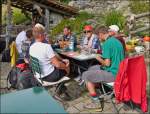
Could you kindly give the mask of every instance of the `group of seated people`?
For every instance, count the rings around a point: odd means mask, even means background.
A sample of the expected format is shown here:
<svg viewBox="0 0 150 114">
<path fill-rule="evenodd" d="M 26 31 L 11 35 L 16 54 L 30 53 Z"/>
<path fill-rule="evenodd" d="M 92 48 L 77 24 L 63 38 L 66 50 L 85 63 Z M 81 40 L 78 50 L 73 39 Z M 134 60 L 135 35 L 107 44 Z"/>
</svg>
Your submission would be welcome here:
<svg viewBox="0 0 150 114">
<path fill-rule="evenodd" d="M 125 55 L 125 50 L 124 43 L 119 39 L 118 38 L 119 27 L 117 25 L 113 25 L 108 27 L 102 26 L 97 27 L 95 31 L 91 25 L 86 25 L 84 28 L 84 39 L 79 43 L 76 38 L 74 34 L 72 34 L 71 29 L 68 25 L 64 29 L 64 35 L 62 39 L 61 40 L 69 41 L 72 37 L 74 40 L 75 45 L 80 44 L 79 48 L 93 49 L 97 54 L 98 50 L 101 50 L 101 54 L 99 54 L 96 58 L 99 63 L 98 65 L 95 65 L 91 67 L 86 71 L 82 73 L 82 80 L 84 80 L 86 84 L 86 86 L 92 99 L 93 103 L 91 104 L 86 105 L 85 107 L 89 109 L 101 109 L 100 100 L 99 95 L 97 94 L 95 89 L 97 84 L 98 83 L 102 81 L 109 82 L 113 82 L 115 79 L 116 73 L 117 73 L 120 62 L 124 59 Z M 47 40 L 46 42 L 46 37 L 45 30 L 44 26 L 40 24 L 36 24 L 31 30 L 26 31 L 26 37 L 25 39 L 22 35 L 20 38 L 19 34 L 16 40 L 17 48 L 19 51 L 19 57 L 24 57 L 25 62 L 29 64 L 29 56 L 32 56 L 38 59 L 40 63 L 40 65 L 42 69 L 42 79 L 45 81 L 51 82 L 55 82 L 59 80 L 64 76 L 70 72 L 70 64 L 69 60 L 65 59 L 63 59 L 56 54 L 55 53 L 52 47 L 53 44 L 49 44 Z M 29 44 L 25 50 L 25 55 L 23 50 L 21 50 L 21 46 L 25 43 L 22 42 L 25 42 Z M 25 31 L 21 33 L 25 35 Z"/>
</svg>

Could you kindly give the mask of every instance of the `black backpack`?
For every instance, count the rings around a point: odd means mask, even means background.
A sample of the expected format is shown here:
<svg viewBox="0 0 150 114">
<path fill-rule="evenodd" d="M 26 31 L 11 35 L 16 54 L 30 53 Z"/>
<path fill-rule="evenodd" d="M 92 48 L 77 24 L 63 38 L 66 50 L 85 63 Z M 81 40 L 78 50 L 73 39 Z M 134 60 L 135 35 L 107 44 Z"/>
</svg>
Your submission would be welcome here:
<svg viewBox="0 0 150 114">
<path fill-rule="evenodd" d="M 15 67 L 13 67 L 9 73 L 7 79 L 7 88 L 8 86 L 8 82 L 10 85 L 9 89 L 10 88 L 18 89 L 18 90 L 30 88 L 36 86 L 41 86 L 39 82 L 35 79 L 33 74 L 31 70 L 29 69 L 25 69 L 23 70 L 19 68 Z"/>
</svg>

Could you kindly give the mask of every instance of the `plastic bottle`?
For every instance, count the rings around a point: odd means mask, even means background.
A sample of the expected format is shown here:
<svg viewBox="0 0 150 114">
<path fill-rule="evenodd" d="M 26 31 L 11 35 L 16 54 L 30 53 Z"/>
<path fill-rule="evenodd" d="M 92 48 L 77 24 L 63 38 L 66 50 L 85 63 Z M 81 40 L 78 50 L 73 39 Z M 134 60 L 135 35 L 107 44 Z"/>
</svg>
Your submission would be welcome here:
<svg viewBox="0 0 150 114">
<path fill-rule="evenodd" d="M 75 44 L 74 39 L 71 35 L 69 47 L 69 50 L 74 51 L 75 49 Z"/>
</svg>

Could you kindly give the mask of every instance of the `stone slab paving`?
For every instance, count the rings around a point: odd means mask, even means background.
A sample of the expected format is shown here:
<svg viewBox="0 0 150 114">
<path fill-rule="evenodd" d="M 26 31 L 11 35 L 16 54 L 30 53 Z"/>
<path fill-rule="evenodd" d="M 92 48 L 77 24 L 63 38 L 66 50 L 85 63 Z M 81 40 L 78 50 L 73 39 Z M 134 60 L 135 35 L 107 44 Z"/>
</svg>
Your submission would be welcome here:
<svg viewBox="0 0 150 114">
<path fill-rule="evenodd" d="M 91 103 L 91 100 L 89 96 L 88 95 L 87 91 L 83 91 L 85 92 L 83 93 L 75 99 L 66 103 L 69 105 L 67 106 L 66 111 L 71 114 L 72 113 L 90 113 L 92 114 L 99 113 L 101 112 L 96 112 L 88 110 L 85 109 L 84 106 L 89 103 Z M 104 108 L 103 112 L 100 113 L 112 113 L 112 114 L 114 113 L 113 109 L 113 105 L 112 107 L 111 103 L 107 102 L 109 103 L 104 103 Z M 123 109 L 123 107 L 120 111 L 121 114 L 129 113 L 138 114 L 140 113 L 134 110 L 132 111 L 133 110 L 128 110 L 128 111 Z M 124 105 L 122 104 L 118 104 L 117 107 L 118 108 L 122 107 Z M 70 84 L 68 89 L 70 89 L 72 87 Z M 76 86 L 75 83 L 72 85 Z"/>
<path fill-rule="evenodd" d="M 89 110 L 85 110 L 84 105 L 85 105 L 91 102 L 90 98 L 85 88 L 81 86 L 77 86 L 79 85 L 74 81 L 72 81 L 67 85 L 68 91 L 72 97 L 72 100 L 64 103 L 63 104 L 60 102 L 58 103 L 61 103 L 64 107 L 67 112 L 71 114 L 72 113 L 82 113 L 80 114 L 89 113 L 93 114 L 97 113 L 101 113 L 99 112 L 93 112 Z M 7 81 L 6 80 L 8 73 L 9 72 L 11 68 L 10 69 L 10 64 L 8 63 L 2 63 L 1 61 L 0 66 L 0 83 L 1 91 L 0 93 L 5 93 L 10 92 L 15 90 L 8 91 L 4 89 L 7 85 Z M 113 108 L 111 104 L 112 103 L 104 103 L 104 109 L 102 113 L 113 113 L 111 114 L 115 113 L 113 112 Z M 148 59 L 146 59 L 147 67 L 148 77 L 147 90 L 148 94 L 147 94 L 150 100 L 150 96 L 148 90 L 150 89 L 149 84 L 150 84 L 149 81 L 150 77 L 149 70 L 149 66 L 150 60 Z M 128 114 L 126 113 L 131 114 L 131 113 L 134 114 L 138 114 L 140 113 L 134 110 L 133 111 L 131 110 L 127 110 L 121 109 L 120 112 L 122 114 Z M 54 88 L 48 88 L 48 89 L 51 95 Z M 118 107 L 119 108 L 124 104 L 120 104 L 116 106 Z M 149 104 L 150 106 L 150 103 Z M 150 108 L 149 109 L 150 111 Z"/>
</svg>

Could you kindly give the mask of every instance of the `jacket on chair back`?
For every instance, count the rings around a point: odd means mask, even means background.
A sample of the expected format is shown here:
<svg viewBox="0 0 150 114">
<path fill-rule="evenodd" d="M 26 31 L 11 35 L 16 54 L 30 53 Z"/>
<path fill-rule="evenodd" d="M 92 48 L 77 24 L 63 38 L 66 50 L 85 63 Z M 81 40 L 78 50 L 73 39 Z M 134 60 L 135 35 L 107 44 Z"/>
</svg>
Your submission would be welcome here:
<svg viewBox="0 0 150 114">
<path fill-rule="evenodd" d="M 117 102 L 132 101 L 135 103 L 140 105 L 142 111 L 145 112 L 147 111 L 147 103 L 146 88 L 147 76 L 146 69 L 146 65 L 144 60 L 144 56 L 136 56 L 138 57 L 128 58 L 124 59 L 120 64 L 119 70 L 117 74 L 114 86 L 115 95 L 116 99 Z"/>
</svg>

